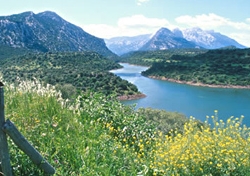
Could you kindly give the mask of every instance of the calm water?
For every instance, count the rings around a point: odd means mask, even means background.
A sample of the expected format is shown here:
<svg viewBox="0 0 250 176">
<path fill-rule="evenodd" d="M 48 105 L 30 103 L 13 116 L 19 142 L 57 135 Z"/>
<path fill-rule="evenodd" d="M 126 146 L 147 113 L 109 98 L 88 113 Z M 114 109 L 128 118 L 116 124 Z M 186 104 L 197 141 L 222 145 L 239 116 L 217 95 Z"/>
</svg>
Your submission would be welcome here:
<svg viewBox="0 0 250 176">
<path fill-rule="evenodd" d="M 147 69 L 148 67 L 136 66 L 123 63 L 121 64 L 124 68 L 112 71 L 110 71 L 114 73 L 122 78 L 127 80 L 132 83 L 136 85 L 141 92 L 147 95 L 147 97 L 139 100 L 124 101 L 123 104 L 136 104 L 136 108 L 143 107 L 150 107 L 170 111 L 174 111 L 182 113 L 189 117 L 192 116 L 203 121 L 205 120 L 207 115 L 210 116 L 214 115 L 214 110 L 218 110 L 219 119 L 227 120 L 230 116 L 239 117 L 243 114 L 245 117 L 243 123 L 250 127 L 250 90 L 242 89 L 230 89 L 214 88 L 200 87 L 187 85 L 152 79 L 142 76 L 141 76 L 140 72 Z"/>
</svg>

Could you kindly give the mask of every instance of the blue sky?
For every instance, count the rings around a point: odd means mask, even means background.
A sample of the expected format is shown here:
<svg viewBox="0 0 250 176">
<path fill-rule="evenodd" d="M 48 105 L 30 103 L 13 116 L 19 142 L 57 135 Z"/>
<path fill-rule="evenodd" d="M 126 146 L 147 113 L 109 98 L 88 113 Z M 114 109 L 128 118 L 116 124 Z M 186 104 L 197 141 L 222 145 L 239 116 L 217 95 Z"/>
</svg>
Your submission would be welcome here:
<svg viewBox="0 0 250 176">
<path fill-rule="evenodd" d="M 44 0 L 40 1 L 30 0 L 0 0 L 0 16 L 15 14 L 27 11 L 32 11 L 36 13 L 42 12 L 48 10 L 55 12 L 66 20 L 76 25 L 81 27 L 87 32 L 98 37 L 107 38 L 118 36 L 131 36 L 148 33 L 153 33 L 162 27 L 166 27 L 170 29 L 178 28 L 182 29 L 194 27 L 199 27 L 205 30 L 213 30 L 226 35 L 236 40 L 243 45 L 250 47 L 250 0 L 164 0 Z"/>
</svg>

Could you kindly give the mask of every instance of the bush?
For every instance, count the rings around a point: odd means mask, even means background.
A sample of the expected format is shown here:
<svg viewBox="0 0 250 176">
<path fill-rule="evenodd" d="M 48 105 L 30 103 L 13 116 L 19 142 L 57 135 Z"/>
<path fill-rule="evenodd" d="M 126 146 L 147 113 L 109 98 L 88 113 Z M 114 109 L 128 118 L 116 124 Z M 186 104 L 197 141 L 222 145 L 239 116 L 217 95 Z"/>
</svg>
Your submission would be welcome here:
<svg viewBox="0 0 250 176">
<path fill-rule="evenodd" d="M 214 128 L 210 128 L 208 123 L 206 127 L 197 128 L 197 122 L 192 117 L 189 122 L 185 124 L 183 134 L 178 133 L 174 129 L 171 136 L 167 135 L 165 136 L 159 133 L 159 138 L 156 138 L 155 150 L 152 155 L 154 158 L 151 165 L 152 170 L 158 175 L 207 175 L 250 175 L 250 163 L 249 159 L 250 155 L 249 132 L 249 128 L 240 125 L 241 123 L 241 119 L 235 118 L 231 118 L 225 123 L 222 121 L 218 122 L 213 115 Z"/>
</svg>

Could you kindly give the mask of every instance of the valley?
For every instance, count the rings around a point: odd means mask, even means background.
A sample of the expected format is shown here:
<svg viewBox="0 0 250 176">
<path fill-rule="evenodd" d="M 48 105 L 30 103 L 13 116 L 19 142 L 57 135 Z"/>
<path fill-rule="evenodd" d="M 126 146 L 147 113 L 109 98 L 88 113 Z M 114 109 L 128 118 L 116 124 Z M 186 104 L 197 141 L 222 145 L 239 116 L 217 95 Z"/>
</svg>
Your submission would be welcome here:
<svg viewBox="0 0 250 176">
<path fill-rule="evenodd" d="M 245 47 L 229 37 L 213 31 L 205 31 L 199 28 L 194 28 L 182 30 L 176 29 L 172 30 L 162 27 L 154 34 L 148 34 L 131 37 L 118 37 L 107 40 L 101 39 L 87 33 L 79 27 L 68 22 L 52 11 L 47 11 L 36 14 L 30 11 L 13 15 L 0 17 L 0 27 L 3 31 L 0 35 L 0 50 L 2 54 L 0 55 L 1 71 L 4 77 L 11 82 L 15 82 L 18 76 L 21 79 L 30 79 L 34 77 L 46 83 L 52 84 L 64 90 L 66 96 L 70 96 L 67 92 L 71 87 L 76 93 L 77 90 L 90 91 L 98 91 L 106 95 L 115 94 L 122 99 L 132 99 L 146 96 L 139 92 L 135 86 L 113 75 L 108 71 L 120 67 L 116 62 L 124 62 L 139 65 L 149 66 L 150 68 L 141 74 L 153 78 L 197 85 L 203 85 L 226 87 L 235 87 L 239 86 L 248 87 L 250 84 L 248 72 L 249 66 L 249 49 L 239 49 Z"/>
<path fill-rule="evenodd" d="M 71 175 L 125 175 L 149 176 L 156 175 L 249 175 L 250 171 L 250 133 L 250 49 L 227 36 L 215 31 L 202 29 L 198 27 L 183 29 L 169 29 L 164 27 L 169 21 L 151 18 L 148 25 L 145 16 L 134 16 L 143 20 L 138 24 L 134 24 L 129 27 L 139 29 L 144 26 L 156 25 L 150 21 L 157 21 L 164 24 L 154 33 L 135 36 L 123 36 L 106 39 L 94 36 L 77 26 L 67 21 L 54 12 L 50 11 L 35 13 L 31 11 L 5 16 L 0 16 L 0 80 L 1 98 L 1 111 L 6 111 L 6 119 L 11 119 L 23 134 L 56 170 L 56 175 L 66 176 Z M 33 164 L 29 159 L 12 141 L 8 139 L 13 174 L 22 176 L 31 175 L 41 176 L 46 174 Z M 96 14 L 101 22 L 116 9 L 111 9 L 102 16 L 93 9 L 82 6 L 79 15 L 83 18 L 88 9 L 95 13 L 87 16 L 90 23 Z M 124 29 L 130 25 L 131 18 L 120 18 L 117 25 Z M 0 148 L 0 175 L 4 174 L 3 162 Z M 107 25 L 102 25 L 97 27 L 105 32 Z M 66 8 L 67 12 L 71 6 L 77 9 L 74 3 L 70 2 L 70 7 Z M 141 0 L 137 5 L 152 2 Z M 113 4 L 107 6 L 106 1 L 104 6 L 114 8 Z M 98 0 L 98 6 L 105 2 Z M 114 28 L 109 28 L 112 34 Z M 3 96 L 6 101 L 3 105 Z"/>
</svg>

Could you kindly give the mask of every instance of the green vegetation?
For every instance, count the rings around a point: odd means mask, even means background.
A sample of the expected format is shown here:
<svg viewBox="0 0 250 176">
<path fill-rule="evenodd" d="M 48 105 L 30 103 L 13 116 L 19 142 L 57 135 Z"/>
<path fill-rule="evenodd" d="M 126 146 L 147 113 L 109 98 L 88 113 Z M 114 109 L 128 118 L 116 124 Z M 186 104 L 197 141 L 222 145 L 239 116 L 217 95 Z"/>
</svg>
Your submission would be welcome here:
<svg viewBox="0 0 250 176">
<path fill-rule="evenodd" d="M 121 57 L 120 62 L 124 62 L 137 65 L 150 66 L 154 63 L 157 62 L 157 63 L 162 62 L 166 62 L 174 55 L 183 55 L 192 56 L 206 52 L 208 50 L 198 49 L 169 49 L 167 50 L 148 51 L 138 51 L 129 53 L 122 56 Z"/>
<path fill-rule="evenodd" d="M 24 81 L 14 84 L 5 83 L 5 116 L 15 123 L 19 130 L 56 169 L 56 175 L 64 176 L 69 175 L 90 175 L 146 175 L 179 175 L 183 176 L 218 175 L 250 175 L 250 139 L 249 135 L 250 129 L 240 124 L 242 119 L 229 118 L 227 122 L 219 121 L 215 110 L 215 116 L 207 119 L 204 126 L 192 118 L 184 120 L 181 115 L 166 113 L 149 109 L 142 109 L 135 111 L 132 107 L 123 105 L 112 96 L 105 96 L 99 93 L 83 93 L 73 102 L 62 99 L 61 94 L 49 85 L 43 87 L 39 81 Z M 12 166 L 14 174 L 22 176 L 29 175 L 45 175 L 31 163 L 27 156 L 16 147 L 10 139 L 8 139 Z M 165 125 L 167 129 L 166 134 L 159 130 L 164 130 Z M 209 120 L 213 122 L 213 126 L 209 127 Z M 161 122 L 161 128 L 154 127 Z M 169 129 L 173 125 L 176 129 Z M 167 120 L 163 120 L 166 116 Z"/>
<path fill-rule="evenodd" d="M 162 110 L 155 109 L 149 108 L 139 108 L 138 111 L 138 113 L 144 117 L 147 121 L 149 123 L 153 125 L 157 128 L 157 130 L 162 132 L 164 135 L 169 134 L 169 132 L 173 129 L 178 129 L 178 132 L 183 133 L 183 128 L 184 124 L 188 122 L 188 118 L 185 117 L 185 115 L 175 112 L 169 112 Z"/>
<path fill-rule="evenodd" d="M 18 56 L 4 59 L 0 60 L 0 69 L 6 80 L 10 82 L 15 82 L 18 76 L 21 80 L 26 79 L 30 79 L 34 77 L 41 81 L 54 85 L 63 92 L 63 98 L 69 98 L 76 95 L 77 90 L 89 91 L 90 90 L 97 92 L 100 92 L 106 95 L 115 94 L 118 96 L 123 95 L 129 95 L 140 94 L 136 86 L 121 78 L 108 71 L 114 69 L 120 68 L 121 66 L 113 61 L 105 58 L 98 54 L 93 52 L 78 52 L 74 53 L 48 53 L 32 54 L 30 53 L 22 56 Z"/>
<path fill-rule="evenodd" d="M 31 52 L 27 49 L 21 48 L 15 48 L 5 45 L 0 45 L 0 60 L 7 58 L 16 56 L 21 55 L 28 54 L 26 53 Z"/>
<path fill-rule="evenodd" d="M 220 49 L 216 50 L 209 50 L 208 52 L 194 56 L 180 55 L 174 55 L 166 61 L 159 62 L 155 62 L 152 67 L 141 73 L 146 76 L 151 76 L 159 78 L 173 79 L 173 80 L 189 82 L 193 83 L 197 83 L 217 85 L 227 86 L 228 85 L 235 85 L 246 86 L 250 85 L 250 73 L 249 75 L 250 68 L 250 49 Z"/>
<path fill-rule="evenodd" d="M 220 121 L 218 122 L 217 112 L 215 110 L 215 116 L 212 116 L 213 128 L 209 127 L 206 122 L 206 126 L 197 127 L 197 122 L 191 117 L 189 122 L 185 124 L 183 134 L 178 133 L 174 129 L 170 136 L 165 136 L 160 133 L 159 136 L 155 140 L 155 150 L 153 155 L 155 159 L 152 165 L 153 170 L 157 170 L 157 175 L 199 176 L 202 175 L 223 175 L 227 176 L 246 175 L 250 175 L 250 170 L 249 151 L 247 151 L 250 147 L 249 128 L 240 126 L 243 116 L 241 119 L 235 118 L 229 118 L 226 122 Z"/>
</svg>

